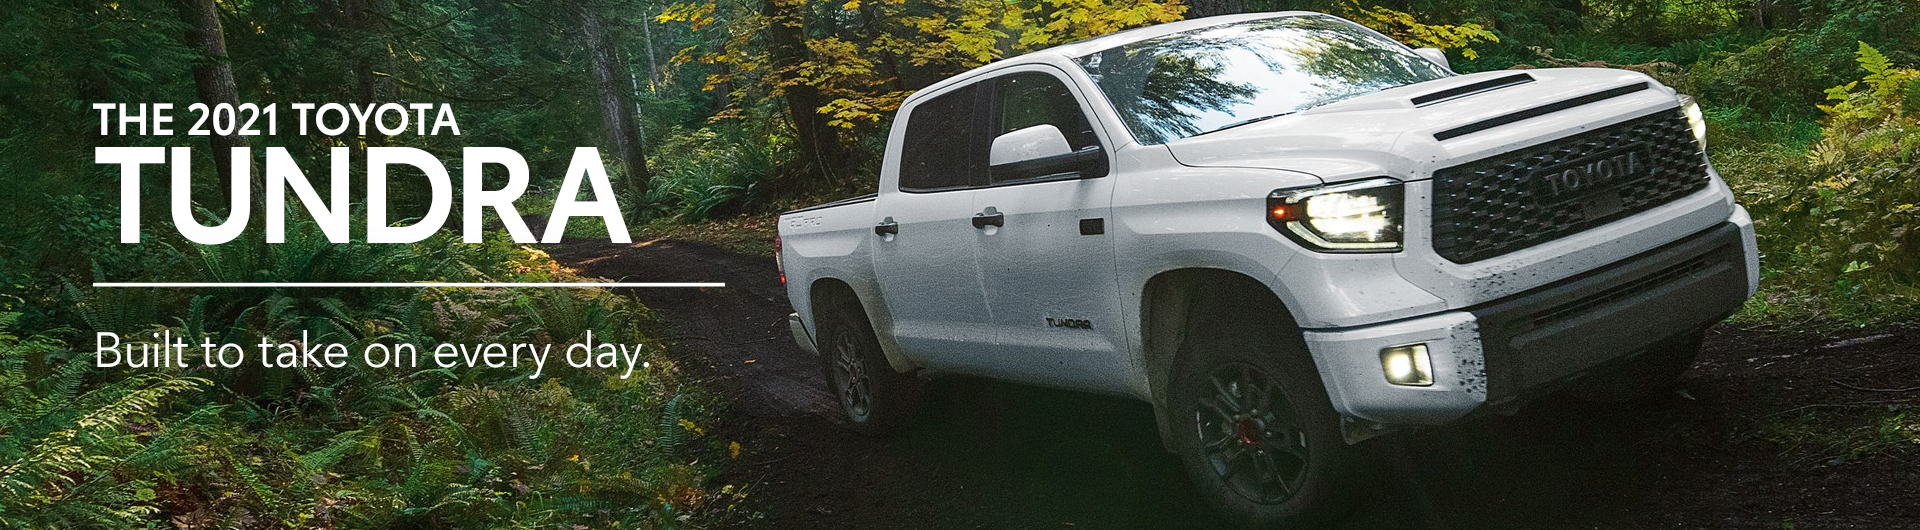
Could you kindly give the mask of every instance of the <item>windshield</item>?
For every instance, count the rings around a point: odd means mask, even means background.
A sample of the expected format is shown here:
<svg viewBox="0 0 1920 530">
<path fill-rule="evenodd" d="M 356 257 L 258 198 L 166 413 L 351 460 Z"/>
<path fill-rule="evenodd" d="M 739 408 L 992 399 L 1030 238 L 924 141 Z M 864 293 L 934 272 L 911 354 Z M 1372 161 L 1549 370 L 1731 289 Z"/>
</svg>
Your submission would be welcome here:
<svg viewBox="0 0 1920 530">
<path fill-rule="evenodd" d="M 1450 76 L 1449 72 L 1395 42 L 1349 22 L 1329 16 L 1307 15 L 1272 18 L 1198 29 L 1124 45 L 1080 57 L 1077 62 L 1098 85 L 1139 142 L 1158 144 L 1298 111 L 1373 92 Z"/>
</svg>

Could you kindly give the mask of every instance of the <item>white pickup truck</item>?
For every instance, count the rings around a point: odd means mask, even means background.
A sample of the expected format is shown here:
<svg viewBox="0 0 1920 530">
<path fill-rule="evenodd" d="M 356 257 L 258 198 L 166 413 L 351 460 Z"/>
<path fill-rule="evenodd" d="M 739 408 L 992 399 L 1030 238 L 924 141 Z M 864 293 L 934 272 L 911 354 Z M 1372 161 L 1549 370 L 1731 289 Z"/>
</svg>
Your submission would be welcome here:
<svg viewBox="0 0 1920 530">
<path fill-rule="evenodd" d="M 1737 310 L 1756 288 L 1758 263 L 1751 219 L 1705 158 L 1705 124 L 1692 101 L 1638 72 L 1573 67 L 1456 75 L 1436 49 L 1415 50 L 1341 18 L 1291 12 L 1214 17 L 1131 30 L 992 63 L 925 88 L 906 100 L 892 125 L 876 194 L 788 212 L 779 220 L 781 270 L 795 311 L 789 325 L 800 346 L 820 354 L 830 387 L 855 429 L 886 432 L 911 420 L 923 374 L 961 374 L 1137 398 L 1153 405 L 1165 445 L 1181 457 L 1200 491 L 1231 516 L 1254 525 L 1300 525 L 1337 514 L 1367 467 L 1355 443 L 1396 428 L 1447 424 L 1476 413 L 1509 411 L 1528 398 L 1561 389 L 1618 397 L 1676 377 L 1694 360 L 1704 330 Z"/>
</svg>

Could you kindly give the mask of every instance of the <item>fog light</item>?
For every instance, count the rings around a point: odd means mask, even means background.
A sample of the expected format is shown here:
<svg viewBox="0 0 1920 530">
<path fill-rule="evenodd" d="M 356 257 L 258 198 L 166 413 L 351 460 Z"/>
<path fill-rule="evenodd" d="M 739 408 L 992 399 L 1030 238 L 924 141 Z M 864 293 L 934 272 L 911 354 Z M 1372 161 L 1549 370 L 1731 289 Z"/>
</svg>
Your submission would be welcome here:
<svg viewBox="0 0 1920 530">
<path fill-rule="evenodd" d="M 1386 379 L 1392 384 L 1406 386 L 1429 386 L 1433 384 L 1432 369 L 1426 344 L 1414 344 L 1381 349 L 1381 360 Z"/>
</svg>

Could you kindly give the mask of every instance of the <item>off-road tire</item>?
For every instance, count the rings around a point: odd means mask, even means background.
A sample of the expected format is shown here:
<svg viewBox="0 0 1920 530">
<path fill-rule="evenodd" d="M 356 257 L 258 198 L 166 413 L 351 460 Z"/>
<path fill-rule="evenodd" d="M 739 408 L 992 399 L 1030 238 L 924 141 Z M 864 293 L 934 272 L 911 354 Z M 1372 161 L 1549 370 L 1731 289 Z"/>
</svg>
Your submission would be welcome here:
<svg viewBox="0 0 1920 530">
<path fill-rule="evenodd" d="M 819 349 L 827 388 L 852 430 L 866 435 L 881 436 L 891 434 L 911 425 L 918 415 L 922 400 L 922 384 L 914 374 L 897 372 L 889 364 L 876 339 L 870 323 L 858 307 L 829 308 L 822 316 L 819 326 Z"/>
<path fill-rule="evenodd" d="M 1340 424 L 1301 338 L 1285 321 L 1253 311 L 1228 318 L 1204 318 L 1191 328 L 1174 364 L 1169 393 L 1173 447 L 1201 495 L 1241 526 L 1252 528 L 1317 528 L 1349 511 L 1348 501 L 1354 488 L 1368 479 L 1360 449 L 1346 444 L 1339 430 Z"/>
</svg>

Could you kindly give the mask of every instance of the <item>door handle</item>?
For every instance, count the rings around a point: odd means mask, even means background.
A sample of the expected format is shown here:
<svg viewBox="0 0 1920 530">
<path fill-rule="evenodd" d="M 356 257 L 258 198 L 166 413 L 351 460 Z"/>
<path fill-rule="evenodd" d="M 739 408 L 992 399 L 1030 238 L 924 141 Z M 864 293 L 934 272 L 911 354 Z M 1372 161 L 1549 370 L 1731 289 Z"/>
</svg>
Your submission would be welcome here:
<svg viewBox="0 0 1920 530">
<path fill-rule="evenodd" d="M 983 229 L 987 226 L 1004 227 L 1004 214 L 998 211 L 993 207 L 987 207 L 983 212 L 975 214 L 972 218 L 972 225 L 977 229 Z"/>
<path fill-rule="evenodd" d="M 878 236 L 882 236 L 890 234 L 897 235 L 899 231 L 898 224 L 892 217 L 886 217 L 874 227 L 873 231 Z"/>
</svg>

